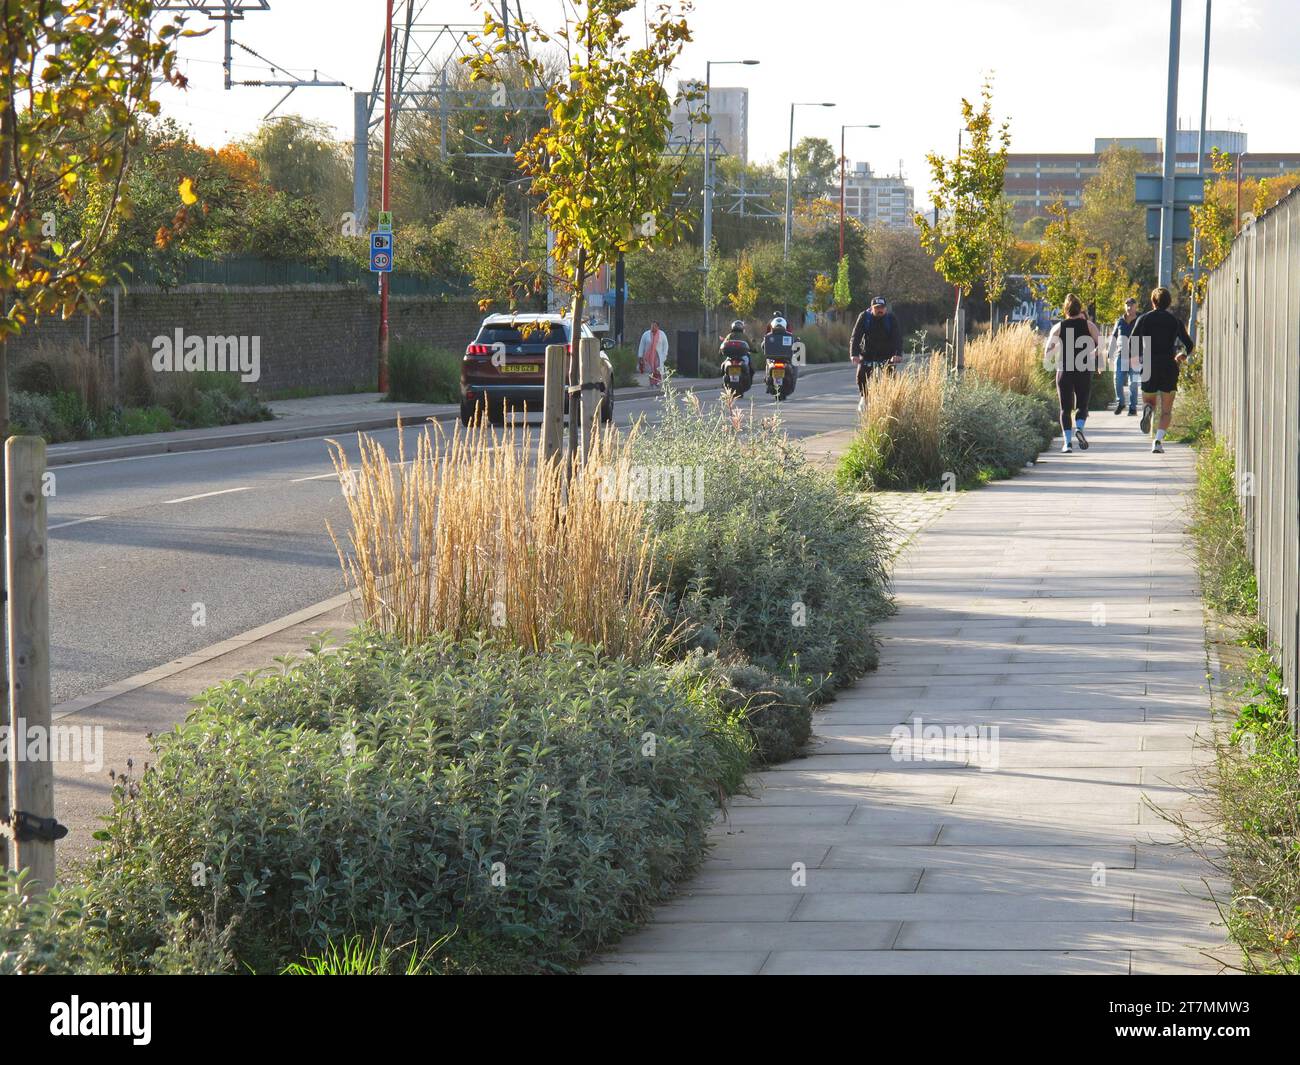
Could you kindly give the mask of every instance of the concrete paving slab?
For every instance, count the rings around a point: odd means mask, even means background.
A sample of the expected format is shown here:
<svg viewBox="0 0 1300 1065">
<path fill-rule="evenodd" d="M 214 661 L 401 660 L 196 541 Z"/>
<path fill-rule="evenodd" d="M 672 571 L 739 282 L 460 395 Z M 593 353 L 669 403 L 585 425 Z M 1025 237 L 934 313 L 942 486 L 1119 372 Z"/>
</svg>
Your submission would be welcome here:
<svg viewBox="0 0 1300 1065">
<path fill-rule="evenodd" d="M 898 921 L 757 922 L 737 920 L 716 922 L 654 923 L 628 936 L 622 943 L 631 952 L 671 951 L 690 952 L 741 951 L 745 952 L 800 949 L 809 950 L 881 950 L 891 948 L 899 932 L 900 925 Z"/>
<path fill-rule="evenodd" d="M 949 920 L 906 922 L 893 946 L 897 950 L 944 950 L 965 949 L 988 950 L 1100 950 L 1171 949 L 1222 946 L 1224 939 L 1223 929 L 1209 925 L 1195 926 L 1146 924 L 1132 921 L 968 921 Z"/>
<path fill-rule="evenodd" d="M 1130 951 L 937 951 L 839 951 L 773 951 L 759 970 L 764 975 L 1076 975 L 1127 975 L 1130 964 Z"/>
<path fill-rule="evenodd" d="M 935 920 L 1040 922 L 1085 921 L 1125 921 L 1134 919 L 1134 895 L 1120 892 L 1080 892 L 1070 894 L 944 893 L 876 895 L 868 894 L 822 894 L 801 899 L 794 911 L 794 921 L 825 921 L 897 920 L 906 922 Z"/>
<path fill-rule="evenodd" d="M 1203 797 L 1190 786 L 1210 753 L 1197 739 L 1209 734 L 1202 607 L 1179 509 L 1192 473 L 1192 453 L 1174 445 L 1156 466 L 1136 435 L 1097 429 L 1089 452 L 1040 463 L 1021 477 L 963 495 L 915 536 L 894 567 L 898 612 L 879 627 L 881 664 L 817 716 L 810 756 L 760 774 L 754 794 L 732 804 L 738 818 L 714 854 L 734 861 L 750 851 L 774 868 L 729 869 L 712 857 L 682 891 L 722 900 L 681 914 L 725 914 L 732 898 L 796 901 L 789 918 L 778 903 L 737 904 L 737 919 L 715 922 L 662 919 L 628 944 L 631 959 L 767 949 L 762 973 L 1212 973 L 1219 965 L 1203 956 L 1227 942 L 1208 895 L 1227 887 L 1214 871 L 1175 842 L 1182 837 L 1151 805 L 1182 817 L 1202 816 Z M 997 728 L 997 769 L 982 772 L 956 731 L 946 746 L 894 745 L 894 727 Z M 824 848 L 818 867 L 789 868 L 798 854 Z M 898 933 L 884 947 L 859 945 L 892 929 Z M 1102 516 L 1095 511 L 1099 490 L 1115 504 Z"/>
</svg>

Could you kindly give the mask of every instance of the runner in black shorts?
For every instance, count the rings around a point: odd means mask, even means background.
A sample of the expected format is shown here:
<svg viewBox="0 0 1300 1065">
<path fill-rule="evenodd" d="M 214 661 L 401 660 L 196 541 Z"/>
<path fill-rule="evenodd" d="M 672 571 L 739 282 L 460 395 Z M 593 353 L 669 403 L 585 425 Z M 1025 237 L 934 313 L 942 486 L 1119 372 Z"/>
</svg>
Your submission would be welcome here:
<svg viewBox="0 0 1300 1065">
<path fill-rule="evenodd" d="M 1163 439 L 1170 424 L 1181 365 L 1194 348 L 1183 322 L 1168 310 L 1173 298 L 1167 288 L 1159 287 L 1151 292 L 1152 309 L 1139 317 L 1133 328 L 1130 340 L 1133 356 L 1141 356 L 1142 387 L 1144 407 L 1140 427 L 1144 434 L 1149 433 L 1159 398 L 1159 420 L 1152 448 L 1152 453 L 1163 453 Z M 1175 349 L 1180 343 L 1184 350 L 1175 355 Z"/>
</svg>

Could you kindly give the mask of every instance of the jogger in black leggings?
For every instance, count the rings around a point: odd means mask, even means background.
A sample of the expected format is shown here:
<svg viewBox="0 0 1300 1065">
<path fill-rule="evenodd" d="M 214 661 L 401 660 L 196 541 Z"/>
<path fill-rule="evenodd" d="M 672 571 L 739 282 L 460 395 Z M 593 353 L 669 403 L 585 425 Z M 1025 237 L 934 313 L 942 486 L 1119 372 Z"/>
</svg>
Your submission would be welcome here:
<svg viewBox="0 0 1300 1065">
<path fill-rule="evenodd" d="M 1054 360 L 1057 390 L 1060 409 L 1060 422 L 1064 436 L 1063 453 L 1071 453 L 1076 438 L 1081 450 L 1090 447 L 1084 431 L 1089 408 L 1089 396 L 1092 376 L 1097 371 L 1100 337 L 1097 327 L 1085 316 L 1081 301 L 1071 293 L 1066 298 L 1063 308 L 1065 319 L 1054 326 L 1049 335 L 1044 354 Z"/>
<path fill-rule="evenodd" d="M 1077 433 L 1081 449 L 1086 449 L 1088 445 L 1082 434 L 1084 428 L 1089 407 L 1089 397 L 1092 373 L 1087 371 L 1075 370 L 1059 370 L 1056 376 L 1056 385 L 1060 410 L 1060 423 L 1066 439 L 1066 449 L 1069 450 L 1072 433 Z M 1072 413 L 1074 417 L 1074 424 L 1070 423 Z"/>
</svg>

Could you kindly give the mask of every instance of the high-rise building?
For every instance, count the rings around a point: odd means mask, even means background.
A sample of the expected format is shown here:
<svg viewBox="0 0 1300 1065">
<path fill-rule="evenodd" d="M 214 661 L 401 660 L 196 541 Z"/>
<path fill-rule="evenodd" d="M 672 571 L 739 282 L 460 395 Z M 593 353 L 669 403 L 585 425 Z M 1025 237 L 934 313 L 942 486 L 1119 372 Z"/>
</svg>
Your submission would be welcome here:
<svg viewBox="0 0 1300 1065">
<path fill-rule="evenodd" d="M 706 130 L 712 139 L 711 149 L 714 153 L 736 157 L 743 163 L 748 162 L 748 92 L 746 88 L 713 86 L 709 92 L 709 113 L 711 121 L 707 123 L 693 120 L 692 111 L 697 115 L 704 113 L 704 97 L 675 105 L 671 114 L 672 124 L 670 148 L 703 148 Z M 703 83 L 695 83 L 693 87 L 703 94 Z M 679 88 L 691 87 L 691 83 L 683 83 Z"/>
<path fill-rule="evenodd" d="M 1099 172 L 1101 152 L 1113 145 L 1134 149 L 1143 154 L 1147 172 L 1159 174 L 1163 165 L 1163 138 L 1096 138 L 1093 153 L 1009 153 L 1007 159 L 1003 188 L 1013 206 L 1015 219 L 1021 222 L 1046 213 L 1047 207 L 1059 197 L 1070 210 L 1080 206 L 1084 184 Z M 1254 179 L 1300 170 L 1300 153 L 1247 153 L 1245 131 L 1207 131 L 1205 138 L 1206 156 L 1202 163 L 1204 173 L 1210 170 L 1209 152 L 1216 147 L 1234 156 L 1242 155 L 1242 176 Z M 1176 143 L 1176 166 L 1179 173 L 1197 173 L 1197 130 L 1179 130 Z"/>
<path fill-rule="evenodd" d="M 914 226 L 914 189 L 906 183 L 902 174 L 877 176 L 873 172 L 867 162 L 854 162 L 847 168 L 845 178 L 845 213 L 868 225 L 883 225 L 890 228 L 905 229 Z"/>
</svg>

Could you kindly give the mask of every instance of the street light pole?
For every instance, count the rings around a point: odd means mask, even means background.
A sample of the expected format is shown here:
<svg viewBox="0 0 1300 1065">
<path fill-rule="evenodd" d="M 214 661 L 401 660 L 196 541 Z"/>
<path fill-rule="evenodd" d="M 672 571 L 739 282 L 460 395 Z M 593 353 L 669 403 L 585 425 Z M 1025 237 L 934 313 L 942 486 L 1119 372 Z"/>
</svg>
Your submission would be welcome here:
<svg viewBox="0 0 1300 1065">
<path fill-rule="evenodd" d="M 385 95 L 383 161 L 381 200 L 381 211 L 390 211 L 391 138 L 392 86 L 392 42 L 393 0 L 387 0 L 387 16 L 385 38 Z M 382 394 L 388 390 L 389 312 L 389 273 L 380 271 L 380 321 L 377 388 Z"/>
<path fill-rule="evenodd" d="M 788 258 L 789 249 L 792 231 L 792 189 L 793 167 L 793 140 L 795 108 L 799 106 L 811 106 L 832 107 L 836 105 L 832 102 L 792 102 L 790 112 L 789 135 L 789 142 L 787 156 L 787 172 L 783 260 Z"/>
<path fill-rule="evenodd" d="M 785 211 L 783 245 L 783 260 L 788 258 L 792 224 L 791 213 L 792 184 L 794 115 L 796 104 L 792 103 L 790 108 L 789 137 L 787 157 L 787 177 L 785 199 Z"/>
<path fill-rule="evenodd" d="M 703 213 L 703 269 L 706 282 L 711 265 L 712 221 L 713 188 L 711 148 L 712 137 L 711 126 L 711 65 L 758 65 L 758 60 L 741 60 L 737 61 L 706 61 L 706 88 L 704 109 L 707 120 L 705 124 Z M 711 336 L 709 323 L 710 311 L 707 294 L 705 300 L 705 334 Z"/>
<path fill-rule="evenodd" d="M 1242 162 L 1247 153 L 1239 152 L 1236 157 L 1235 168 L 1236 200 L 1234 234 L 1240 233 L 1241 225 L 1241 200 L 1243 169 Z"/>
<path fill-rule="evenodd" d="M 841 126 L 840 179 L 839 214 L 839 257 L 842 261 L 844 254 L 845 198 L 845 168 L 846 164 L 845 149 L 845 131 L 849 128 L 865 128 L 878 129 L 880 124 L 851 124 Z"/>
<path fill-rule="evenodd" d="M 1177 94 L 1182 0 L 1170 0 L 1170 28 L 1168 66 L 1167 105 L 1163 162 L 1161 220 L 1157 267 L 1157 285 L 1168 288 L 1172 285 L 1174 258 L 1174 211 L 1177 144 Z"/>
<path fill-rule="evenodd" d="M 1202 96 L 1199 131 L 1197 145 L 1197 174 L 1203 173 L 1205 132 L 1207 121 L 1208 74 L 1210 50 L 1212 0 L 1206 0 L 1204 42 Z M 1189 313 L 1188 332 L 1195 343 L 1197 328 L 1197 289 L 1201 271 L 1199 234 L 1193 233 L 1193 284 Z"/>
</svg>

